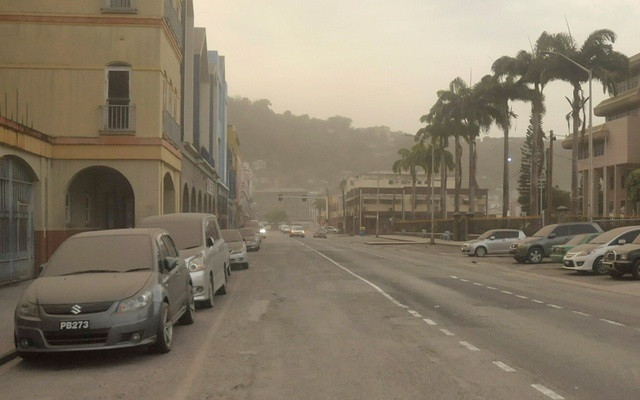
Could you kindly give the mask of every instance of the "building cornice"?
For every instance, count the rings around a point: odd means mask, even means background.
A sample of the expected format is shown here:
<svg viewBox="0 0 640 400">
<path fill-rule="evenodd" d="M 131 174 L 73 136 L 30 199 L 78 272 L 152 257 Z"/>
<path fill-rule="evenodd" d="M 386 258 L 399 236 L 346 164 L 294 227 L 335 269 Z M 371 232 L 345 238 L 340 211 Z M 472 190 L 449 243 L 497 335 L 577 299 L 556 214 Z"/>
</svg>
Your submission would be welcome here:
<svg viewBox="0 0 640 400">
<path fill-rule="evenodd" d="M 594 115 L 602 117 L 610 116 L 640 106 L 640 87 L 638 87 L 602 101 L 594 109 Z"/>
</svg>

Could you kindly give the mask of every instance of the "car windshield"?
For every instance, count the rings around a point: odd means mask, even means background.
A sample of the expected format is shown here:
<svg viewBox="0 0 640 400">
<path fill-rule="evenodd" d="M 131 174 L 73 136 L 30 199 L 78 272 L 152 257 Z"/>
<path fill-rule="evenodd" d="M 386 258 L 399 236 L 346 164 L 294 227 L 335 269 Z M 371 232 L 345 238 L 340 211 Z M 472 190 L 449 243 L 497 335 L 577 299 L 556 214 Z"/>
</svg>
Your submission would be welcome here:
<svg viewBox="0 0 640 400">
<path fill-rule="evenodd" d="M 490 230 L 492 231 L 487 231 L 478 237 L 478 240 L 486 239 L 494 235 L 495 235 L 495 231 Z"/>
<path fill-rule="evenodd" d="M 256 235 L 254 228 L 240 228 L 239 231 L 242 237 L 246 238 L 251 237 Z"/>
<path fill-rule="evenodd" d="M 580 234 L 574 237 L 565 244 L 567 245 L 578 245 L 582 243 L 582 241 L 590 234 Z"/>
<path fill-rule="evenodd" d="M 65 241 L 57 250 L 47 264 L 42 276 L 56 276 L 81 273 L 89 271 L 94 272 L 127 272 L 132 270 L 147 269 L 153 269 L 153 255 L 151 237 L 144 235 L 102 235 L 104 236 L 73 237 Z"/>
<path fill-rule="evenodd" d="M 174 242 L 177 249 L 182 250 L 200 247 L 204 245 L 203 241 L 204 239 L 201 220 L 185 220 L 183 221 L 150 221 L 148 222 L 142 221 L 139 227 L 160 228 L 167 230 Z"/>
<path fill-rule="evenodd" d="M 531 236 L 534 237 L 546 237 L 558 226 L 556 225 L 549 225 L 542 228 L 533 235 Z"/>
<path fill-rule="evenodd" d="M 239 242 L 243 240 L 243 238 L 239 231 L 236 229 L 224 229 L 226 230 L 221 230 L 221 234 L 223 239 L 227 242 Z"/>
<path fill-rule="evenodd" d="M 592 244 L 605 244 L 610 242 L 614 240 L 619 236 L 623 234 L 629 230 L 628 228 L 617 228 L 601 234 L 596 237 L 589 242 Z"/>
</svg>

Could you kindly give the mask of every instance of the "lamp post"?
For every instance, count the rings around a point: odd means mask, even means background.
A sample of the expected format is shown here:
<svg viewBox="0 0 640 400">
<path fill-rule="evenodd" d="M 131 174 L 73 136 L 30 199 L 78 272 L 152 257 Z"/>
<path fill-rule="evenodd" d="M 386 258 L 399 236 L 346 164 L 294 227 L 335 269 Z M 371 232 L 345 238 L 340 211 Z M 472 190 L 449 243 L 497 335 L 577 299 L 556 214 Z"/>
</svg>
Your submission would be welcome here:
<svg viewBox="0 0 640 400">
<path fill-rule="evenodd" d="M 541 53 L 543 53 L 559 55 L 584 71 L 588 73 L 589 91 L 589 181 L 588 188 L 589 186 L 588 206 L 587 208 L 589 221 L 593 221 L 594 191 L 594 176 L 593 153 L 593 129 L 592 118 L 593 114 L 592 101 L 592 71 L 561 53 L 554 51 L 546 51 Z"/>
<path fill-rule="evenodd" d="M 434 216 L 435 218 L 434 207 L 434 181 L 435 159 L 435 144 L 433 141 L 431 144 L 432 148 L 431 155 L 431 172 L 430 181 L 431 191 L 430 200 L 431 222 L 431 229 L 430 244 L 433 245 L 435 244 L 435 238 L 434 234 L 435 226 Z"/>
</svg>

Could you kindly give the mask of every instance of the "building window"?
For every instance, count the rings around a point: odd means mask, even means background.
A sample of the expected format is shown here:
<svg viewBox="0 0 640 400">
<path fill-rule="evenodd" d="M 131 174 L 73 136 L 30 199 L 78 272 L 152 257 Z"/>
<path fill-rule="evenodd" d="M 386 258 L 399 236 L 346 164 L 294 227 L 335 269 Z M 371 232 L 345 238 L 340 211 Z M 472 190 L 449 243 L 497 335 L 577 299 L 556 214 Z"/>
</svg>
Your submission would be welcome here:
<svg viewBox="0 0 640 400">
<path fill-rule="evenodd" d="M 131 102 L 130 88 L 131 66 L 125 63 L 111 63 L 106 70 L 106 86 L 105 90 L 106 94 L 105 106 L 102 107 L 103 111 L 102 113 L 103 123 L 102 130 L 113 132 L 130 132 L 134 131 L 134 112 Z"/>
<path fill-rule="evenodd" d="M 394 183 L 394 180 L 390 179 L 389 181 L 388 179 L 388 184 L 391 185 L 395 184 Z"/>
<path fill-rule="evenodd" d="M 593 143 L 594 158 L 596 156 L 600 156 L 604 155 L 604 142 Z"/>
</svg>

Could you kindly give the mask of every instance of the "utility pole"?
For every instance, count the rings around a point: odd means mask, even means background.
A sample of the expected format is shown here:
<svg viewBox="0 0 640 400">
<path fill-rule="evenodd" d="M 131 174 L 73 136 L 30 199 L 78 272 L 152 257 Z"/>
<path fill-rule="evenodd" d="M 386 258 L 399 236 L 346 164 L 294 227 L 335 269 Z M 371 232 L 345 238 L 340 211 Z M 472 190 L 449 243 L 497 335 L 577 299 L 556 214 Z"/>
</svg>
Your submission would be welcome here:
<svg viewBox="0 0 640 400">
<path fill-rule="evenodd" d="M 380 172 L 378 169 L 377 178 L 377 185 L 376 206 L 376 220 L 375 231 L 376 237 L 379 237 L 379 209 L 380 203 L 379 199 L 380 193 Z"/>
<path fill-rule="evenodd" d="M 550 141 L 548 154 L 547 159 L 548 159 L 547 182 L 547 190 L 546 209 L 545 211 L 546 217 L 549 217 L 553 209 L 553 202 L 552 198 L 553 190 L 553 144 L 556 139 L 552 129 L 550 131 Z M 546 219 L 549 221 L 549 218 Z"/>
</svg>

